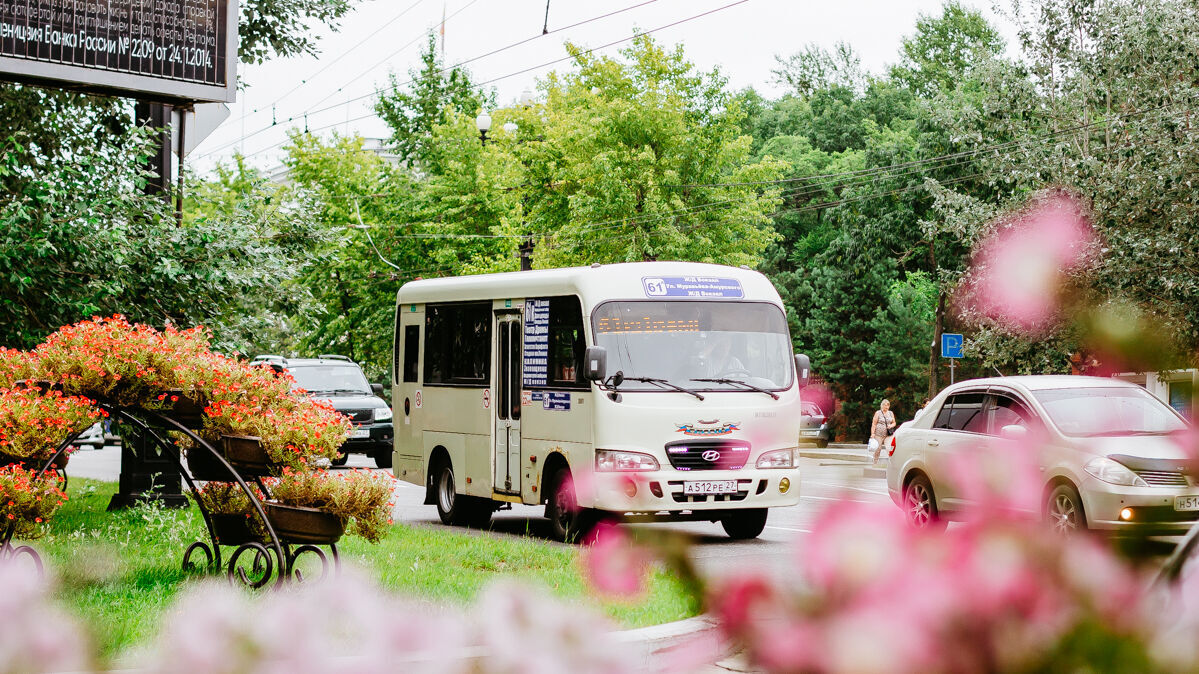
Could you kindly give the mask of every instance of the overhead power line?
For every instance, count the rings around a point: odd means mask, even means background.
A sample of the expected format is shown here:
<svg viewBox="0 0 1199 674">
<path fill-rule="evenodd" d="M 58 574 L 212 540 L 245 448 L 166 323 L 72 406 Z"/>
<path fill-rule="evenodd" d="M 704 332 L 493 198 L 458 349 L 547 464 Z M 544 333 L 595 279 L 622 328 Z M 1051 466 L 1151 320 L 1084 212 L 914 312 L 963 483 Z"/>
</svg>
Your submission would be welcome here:
<svg viewBox="0 0 1199 674">
<path fill-rule="evenodd" d="M 364 38 L 313 73 L 302 79 L 289 90 L 269 103 L 255 108 L 249 112 L 242 114 L 238 119 L 234 120 L 236 124 L 257 113 L 273 109 L 277 104 L 324 72 L 360 47 L 366 44 L 375 36 L 393 24 L 426 0 L 417 0 L 405 9 Z"/>
<path fill-rule="evenodd" d="M 585 55 L 635 39 L 639 36 L 652 34 L 670 28 L 749 2 L 749 0 L 737 0 L 728 4 L 644 31 L 636 32 L 627 37 L 616 40 L 583 51 L 578 55 Z M 473 88 L 479 89 L 487 85 L 521 75 L 576 58 L 572 54 L 473 84 Z M 230 142 L 203 154 L 201 158 L 206 157 L 274 128 L 277 124 L 273 124 L 249 133 L 236 140 Z M 364 120 L 375 116 L 374 112 L 312 128 L 308 132 L 318 132 L 344 124 Z M 248 158 L 270 151 L 283 145 L 288 140 L 283 140 L 243 156 Z M 295 115 L 283 121 L 284 124 L 306 118 L 307 114 L 317 114 L 342 105 Z M 470 62 L 484 56 L 480 56 L 462 63 Z M 634 5 L 622 11 L 640 6 Z M 602 16 L 590 20 L 598 20 Z M 555 30 L 565 30 L 570 27 Z M 539 35 L 528 40 L 536 39 Z M 378 95 L 373 93 L 368 96 Z"/>
</svg>

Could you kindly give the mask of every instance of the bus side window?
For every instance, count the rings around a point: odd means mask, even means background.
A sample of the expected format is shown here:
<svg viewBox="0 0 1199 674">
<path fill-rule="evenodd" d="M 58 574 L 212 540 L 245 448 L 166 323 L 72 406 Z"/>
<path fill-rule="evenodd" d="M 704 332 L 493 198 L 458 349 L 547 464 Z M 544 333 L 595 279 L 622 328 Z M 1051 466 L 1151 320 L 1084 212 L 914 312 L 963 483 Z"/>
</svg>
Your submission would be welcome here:
<svg viewBox="0 0 1199 674">
<path fill-rule="evenodd" d="M 406 383 L 417 383 L 418 377 L 419 334 L 420 330 L 420 325 L 407 325 L 404 330 L 403 363 L 403 377 L 402 381 Z"/>
<path fill-rule="evenodd" d="M 583 375 L 583 358 L 586 347 L 580 301 L 574 296 L 550 297 L 548 359 L 548 370 L 547 385 L 553 387 L 575 387 L 586 384 Z"/>
<path fill-rule="evenodd" d="M 424 385 L 446 384 L 478 387 L 487 386 L 490 382 L 491 326 L 492 316 L 490 303 L 470 302 L 426 306 Z"/>
</svg>

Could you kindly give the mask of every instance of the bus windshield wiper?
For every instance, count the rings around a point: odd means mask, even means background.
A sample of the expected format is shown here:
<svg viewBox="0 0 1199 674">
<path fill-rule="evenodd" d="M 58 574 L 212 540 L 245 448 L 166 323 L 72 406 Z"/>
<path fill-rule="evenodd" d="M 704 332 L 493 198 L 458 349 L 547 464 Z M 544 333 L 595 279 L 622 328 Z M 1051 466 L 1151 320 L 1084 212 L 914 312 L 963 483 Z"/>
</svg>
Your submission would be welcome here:
<svg viewBox="0 0 1199 674">
<path fill-rule="evenodd" d="M 625 376 L 624 381 L 634 381 L 647 383 L 651 383 L 670 388 L 674 390 L 692 395 L 700 400 L 704 400 L 704 396 L 697 392 L 677 385 L 665 379 L 648 377 L 631 377 Z"/>
<path fill-rule="evenodd" d="M 776 393 L 741 380 L 726 378 L 694 378 L 690 381 L 709 382 L 727 384 L 734 384 L 746 387 L 746 389 L 764 393 L 770 396 L 775 400 L 780 399 Z"/>
</svg>

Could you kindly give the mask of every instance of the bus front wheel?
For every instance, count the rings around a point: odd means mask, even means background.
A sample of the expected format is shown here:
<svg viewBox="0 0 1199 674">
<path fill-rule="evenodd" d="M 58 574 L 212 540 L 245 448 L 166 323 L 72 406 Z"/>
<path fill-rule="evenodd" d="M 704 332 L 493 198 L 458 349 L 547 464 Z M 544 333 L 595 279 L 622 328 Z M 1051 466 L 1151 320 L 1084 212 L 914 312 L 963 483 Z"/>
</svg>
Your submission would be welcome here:
<svg viewBox="0 0 1199 674">
<path fill-rule="evenodd" d="M 456 493 L 455 478 L 452 466 L 449 461 L 444 461 L 439 467 L 435 477 L 436 505 L 439 517 L 444 524 L 485 528 L 491 519 L 493 508 L 489 500 Z"/>
<path fill-rule="evenodd" d="M 757 538 L 765 528 L 768 514 L 768 510 L 764 508 L 733 511 L 726 514 L 721 518 L 722 526 L 729 537 L 735 540 L 745 540 Z"/>
<path fill-rule="evenodd" d="M 594 524 L 596 519 L 594 511 L 579 507 L 572 477 L 568 468 L 562 467 L 553 473 L 551 490 L 546 506 L 546 516 L 549 520 L 553 539 L 565 542 L 578 542 L 584 538 Z"/>
</svg>

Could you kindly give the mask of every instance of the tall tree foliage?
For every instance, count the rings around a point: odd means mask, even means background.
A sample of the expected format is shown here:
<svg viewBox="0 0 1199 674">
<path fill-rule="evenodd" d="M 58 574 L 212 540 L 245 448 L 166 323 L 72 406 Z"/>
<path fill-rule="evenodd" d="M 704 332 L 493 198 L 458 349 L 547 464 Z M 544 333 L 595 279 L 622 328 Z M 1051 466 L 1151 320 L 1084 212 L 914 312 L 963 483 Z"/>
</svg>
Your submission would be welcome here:
<svg viewBox="0 0 1199 674">
<path fill-rule="evenodd" d="M 270 203 L 268 191 L 229 182 L 231 175 L 217 176 L 208 188 L 200 186 L 204 199 L 216 199 L 213 205 L 199 208 L 194 198 L 187 207 L 196 211 L 180 228 L 161 198 L 144 195 L 144 162 L 151 150 L 148 132 L 134 126 L 130 102 L 20 85 L 0 85 L 0 122 L 5 130 L 0 164 L 0 345 L 28 348 L 57 327 L 95 314 L 124 313 L 133 319 L 159 325 L 169 321 L 182 324 L 208 323 L 218 329 L 218 339 L 229 348 L 248 348 L 258 334 L 301 298 L 285 294 L 296 287 L 286 282 L 302 271 L 321 235 L 305 201 Z M 257 62 L 271 56 L 313 52 L 313 20 L 329 25 L 350 9 L 350 0 L 250 0 L 241 4 L 239 54 L 244 61 Z"/>
<path fill-rule="evenodd" d="M 375 110 L 392 131 L 390 142 L 393 151 L 401 160 L 417 170 L 425 170 L 430 157 L 434 126 L 446 123 L 448 113 L 453 112 L 474 116 L 486 106 L 494 105 L 494 96 L 481 91 L 473 84 L 469 72 L 461 68 L 445 66 L 438 55 L 435 37 L 430 33 L 421 60 L 421 69 L 409 71 L 412 88 L 403 87 L 394 73 L 389 75 L 390 88 L 375 103 Z"/>
</svg>

